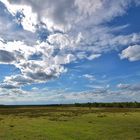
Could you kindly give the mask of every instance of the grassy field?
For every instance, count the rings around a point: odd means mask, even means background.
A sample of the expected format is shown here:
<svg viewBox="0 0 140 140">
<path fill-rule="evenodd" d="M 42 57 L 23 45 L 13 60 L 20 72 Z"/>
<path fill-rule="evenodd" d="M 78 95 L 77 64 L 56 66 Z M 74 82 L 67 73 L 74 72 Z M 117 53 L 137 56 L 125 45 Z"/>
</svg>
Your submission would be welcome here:
<svg viewBox="0 0 140 140">
<path fill-rule="evenodd" d="M 22 107 L 18 108 L 14 107 L 15 108 L 0 108 L 0 140 L 140 140 L 140 109 L 124 108 L 99 108 L 77 107 Z"/>
</svg>

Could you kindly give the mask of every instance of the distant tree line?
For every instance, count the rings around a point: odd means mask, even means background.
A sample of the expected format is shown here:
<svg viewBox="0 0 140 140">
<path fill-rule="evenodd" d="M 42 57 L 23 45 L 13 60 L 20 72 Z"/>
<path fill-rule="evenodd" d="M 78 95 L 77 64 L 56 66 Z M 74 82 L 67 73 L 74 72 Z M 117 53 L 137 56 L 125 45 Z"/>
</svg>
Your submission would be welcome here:
<svg viewBox="0 0 140 140">
<path fill-rule="evenodd" d="M 54 104 L 38 105 L 0 105 L 0 108 L 13 108 L 28 107 L 90 107 L 88 108 L 95 107 L 111 107 L 126 108 L 140 108 L 140 102 L 120 102 L 104 103 L 95 102 L 91 103 L 90 102 L 86 103 L 82 103 L 68 104 Z"/>
<path fill-rule="evenodd" d="M 93 103 L 75 103 L 75 106 L 80 107 L 112 107 L 127 108 L 140 108 L 140 102 L 120 102 L 106 103 L 99 103 L 95 102 Z"/>
</svg>

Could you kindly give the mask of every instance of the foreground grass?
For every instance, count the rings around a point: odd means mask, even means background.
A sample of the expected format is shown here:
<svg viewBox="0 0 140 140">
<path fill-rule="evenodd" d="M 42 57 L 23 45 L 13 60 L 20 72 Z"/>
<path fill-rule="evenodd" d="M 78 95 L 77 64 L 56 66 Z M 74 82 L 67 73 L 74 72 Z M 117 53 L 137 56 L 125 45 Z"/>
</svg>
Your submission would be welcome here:
<svg viewBox="0 0 140 140">
<path fill-rule="evenodd" d="M 104 108 L 72 107 L 28 107 L 26 108 L 23 107 L 19 108 L 0 108 L 0 140 L 140 140 L 140 109 L 114 108 Z"/>
</svg>

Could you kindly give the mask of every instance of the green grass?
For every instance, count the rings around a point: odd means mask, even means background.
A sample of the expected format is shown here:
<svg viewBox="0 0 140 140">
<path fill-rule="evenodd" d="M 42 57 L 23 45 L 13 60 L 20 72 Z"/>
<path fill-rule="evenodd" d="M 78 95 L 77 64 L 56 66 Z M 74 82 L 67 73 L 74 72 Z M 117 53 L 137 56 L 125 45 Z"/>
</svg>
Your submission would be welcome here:
<svg viewBox="0 0 140 140">
<path fill-rule="evenodd" d="M 0 108 L 0 140 L 140 140 L 140 109 L 115 108 L 99 108 L 77 107 L 28 107 L 26 108 L 23 107 L 19 108 Z"/>
</svg>

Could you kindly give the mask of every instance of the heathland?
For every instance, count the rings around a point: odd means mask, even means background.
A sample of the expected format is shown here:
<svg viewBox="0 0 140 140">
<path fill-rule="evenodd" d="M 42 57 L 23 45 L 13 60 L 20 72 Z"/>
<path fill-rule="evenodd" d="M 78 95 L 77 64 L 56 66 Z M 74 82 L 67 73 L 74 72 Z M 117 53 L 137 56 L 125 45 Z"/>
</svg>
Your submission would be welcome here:
<svg viewBox="0 0 140 140">
<path fill-rule="evenodd" d="M 140 108 L 116 107 L 104 107 L 82 106 L 78 104 L 74 106 L 43 106 L 0 106 L 0 140 L 140 140 Z"/>
</svg>

